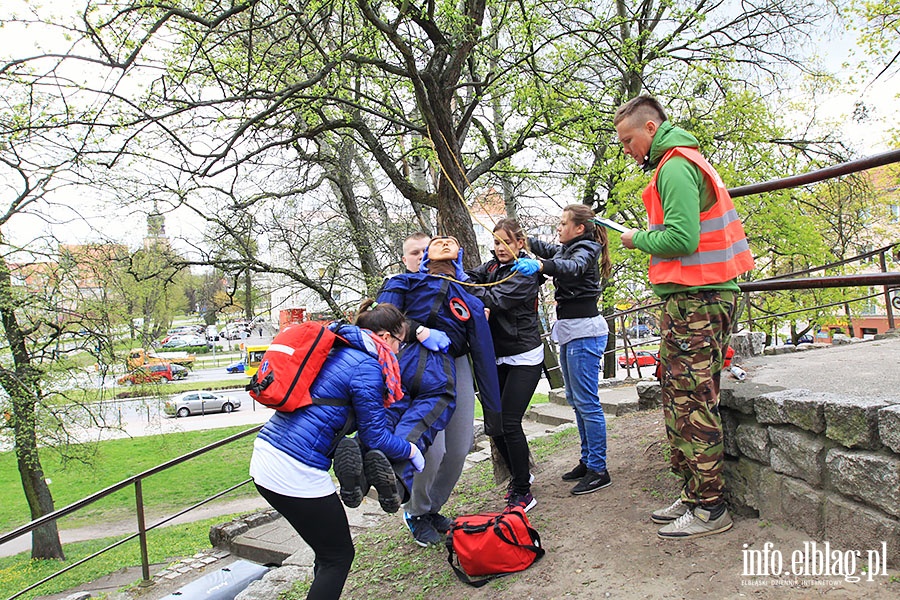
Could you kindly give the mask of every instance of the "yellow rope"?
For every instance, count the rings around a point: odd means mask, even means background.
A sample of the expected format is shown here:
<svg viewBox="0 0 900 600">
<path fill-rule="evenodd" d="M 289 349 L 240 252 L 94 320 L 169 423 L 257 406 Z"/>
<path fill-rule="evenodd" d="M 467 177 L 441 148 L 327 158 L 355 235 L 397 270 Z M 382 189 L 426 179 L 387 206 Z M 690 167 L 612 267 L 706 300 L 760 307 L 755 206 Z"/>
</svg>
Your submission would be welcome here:
<svg viewBox="0 0 900 600">
<path fill-rule="evenodd" d="M 513 257 L 517 257 L 517 253 L 502 239 L 496 234 L 492 227 L 488 227 L 478 219 L 468 206 L 463 195 L 455 184 L 441 161 L 440 155 L 437 151 L 429 130 L 428 140 L 436 156 L 439 167 L 471 218 L 480 225 L 491 232 L 492 236 L 498 240 L 503 244 Z M 489 287 L 498 285 L 514 277 L 518 273 L 514 272 L 508 276 L 495 282 L 482 284 L 463 281 L 457 279 L 446 275 L 435 275 L 463 285 L 473 287 Z M 468 180 L 464 170 L 457 159 L 443 133 L 439 132 L 444 143 L 458 170 L 471 190 L 471 184 Z"/>
</svg>

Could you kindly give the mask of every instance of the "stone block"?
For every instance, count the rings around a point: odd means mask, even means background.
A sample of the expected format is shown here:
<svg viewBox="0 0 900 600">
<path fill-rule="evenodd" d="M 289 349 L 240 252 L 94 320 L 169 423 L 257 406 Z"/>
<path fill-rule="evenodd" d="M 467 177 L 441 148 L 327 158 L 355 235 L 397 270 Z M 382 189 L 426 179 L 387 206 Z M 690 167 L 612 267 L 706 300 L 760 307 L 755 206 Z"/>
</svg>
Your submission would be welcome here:
<svg viewBox="0 0 900 600">
<path fill-rule="evenodd" d="M 730 506 L 734 508 L 739 512 L 756 512 L 759 507 L 759 495 L 761 474 L 763 466 L 747 458 L 741 458 L 737 460 L 726 460 L 723 472 L 726 483 L 726 498 Z"/>
<path fill-rule="evenodd" d="M 735 352 L 735 361 L 748 358 L 752 356 L 758 356 L 763 354 L 765 347 L 765 332 L 741 332 L 732 335 L 730 344 Z"/>
<path fill-rule="evenodd" d="M 661 387 L 658 381 L 639 381 L 636 385 L 636 390 L 638 397 L 638 404 L 639 410 L 645 410 L 658 408 L 662 406 Z"/>
<path fill-rule="evenodd" d="M 745 414 L 753 414 L 753 405 L 755 396 L 758 395 L 758 386 L 754 385 L 744 385 L 736 389 L 733 387 L 736 382 L 728 381 L 723 377 L 723 385 L 720 391 L 720 405 Z"/>
<path fill-rule="evenodd" d="M 900 454 L 900 404 L 895 404 L 878 410 L 878 430 L 880 441 L 891 450 L 895 453 Z"/>
<path fill-rule="evenodd" d="M 249 528 L 246 523 L 241 520 L 235 520 L 230 522 L 212 526 L 209 533 L 209 538 L 210 542 L 213 547 L 228 547 L 232 540 L 238 536 L 247 532 Z"/>
<path fill-rule="evenodd" d="M 766 428 L 755 423 L 749 422 L 738 424 L 735 433 L 735 441 L 741 455 L 745 456 L 763 464 L 769 464 L 769 441 L 768 432 Z"/>
<path fill-rule="evenodd" d="M 760 395 L 754 400 L 754 408 L 758 422 L 766 424 L 784 424 L 788 422 L 785 407 L 785 400 L 798 392 L 802 394 L 808 393 L 808 390 L 783 390 L 781 391 L 773 392 Z"/>
<path fill-rule="evenodd" d="M 825 414 L 825 405 L 827 401 L 835 399 L 835 395 L 824 393 L 811 392 L 807 390 L 794 390 L 794 392 L 784 399 L 784 412 L 788 423 L 815 433 L 823 433 L 826 427 Z"/>
<path fill-rule="evenodd" d="M 723 430 L 723 436 L 724 450 L 726 455 L 731 457 L 740 458 L 740 452 L 736 440 L 736 431 L 737 427 L 740 423 L 739 413 L 730 409 L 720 408 L 720 414 Z"/>
<path fill-rule="evenodd" d="M 825 493 L 812 487 L 801 481 L 786 477 L 783 481 L 783 513 L 782 524 L 799 529 L 807 533 L 815 539 L 823 539 L 824 525 L 824 505 Z"/>
<path fill-rule="evenodd" d="M 874 506 L 895 517 L 900 517 L 900 459 L 894 456 L 870 452 L 854 451 L 841 448 L 833 448 L 827 451 L 825 463 L 827 476 L 832 488 L 853 499 Z"/>
<path fill-rule="evenodd" d="M 759 484 L 759 489 L 757 489 L 759 517 L 777 523 L 784 511 L 783 484 L 788 478 L 768 467 L 762 467 L 760 471 Z"/>
<path fill-rule="evenodd" d="M 312 567 L 284 566 L 279 568 L 270 570 L 263 578 L 253 582 L 234 598 L 237 600 L 269 600 L 280 597 L 292 589 L 295 581 L 302 580 L 311 580 L 313 576 Z"/>
<path fill-rule="evenodd" d="M 810 484 L 817 486 L 821 485 L 825 450 L 825 443 L 821 438 L 790 427 L 770 427 L 768 431 L 770 446 L 770 464 L 774 470 L 792 477 L 803 479 Z"/>
<path fill-rule="evenodd" d="M 559 405 L 563 405 L 568 406 L 565 394 L 565 387 L 561 388 L 555 388 L 550 390 L 548 394 L 549 402 Z"/>
<path fill-rule="evenodd" d="M 878 411 L 890 405 L 886 400 L 859 398 L 841 398 L 835 397 L 825 403 L 826 436 L 848 448 L 877 449 L 881 447 L 878 429 Z"/>
<path fill-rule="evenodd" d="M 860 550 L 864 560 L 868 550 L 881 550 L 883 541 L 887 543 L 887 555 L 889 568 L 893 570 L 900 561 L 900 522 L 870 507 L 851 501 L 836 494 L 826 494 L 824 502 L 824 539 L 830 540 L 832 544 L 849 550 Z"/>
</svg>

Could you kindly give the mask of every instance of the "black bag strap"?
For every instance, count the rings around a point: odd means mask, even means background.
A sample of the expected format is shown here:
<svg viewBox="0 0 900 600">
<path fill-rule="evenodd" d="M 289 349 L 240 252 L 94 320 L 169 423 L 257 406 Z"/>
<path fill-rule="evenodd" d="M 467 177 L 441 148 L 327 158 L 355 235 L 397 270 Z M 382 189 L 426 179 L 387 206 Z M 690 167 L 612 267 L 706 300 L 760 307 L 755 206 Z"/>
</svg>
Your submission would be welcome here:
<svg viewBox="0 0 900 600">
<path fill-rule="evenodd" d="M 496 535 L 503 541 L 508 544 L 529 550 L 536 554 L 535 562 L 545 555 L 545 551 L 541 546 L 540 536 L 537 531 L 529 525 L 521 512 L 517 511 L 510 511 L 502 515 L 495 520 L 493 524 L 493 529 Z M 515 517 L 520 520 L 529 534 L 532 544 L 523 544 L 506 533 L 512 531 L 511 527 L 502 521 L 502 516 Z"/>
<path fill-rule="evenodd" d="M 496 579 L 505 576 L 513 574 L 511 573 L 502 573 L 489 575 L 478 579 L 473 579 L 454 563 L 453 536 L 453 528 L 446 534 L 445 543 L 448 550 L 448 562 L 456 575 L 460 581 L 476 588 L 479 588 Z M 459 529 L 468 532 L 472 530 L 465 530 L 461 527 L 454 527 L 454 529 Z"/>
</svg>

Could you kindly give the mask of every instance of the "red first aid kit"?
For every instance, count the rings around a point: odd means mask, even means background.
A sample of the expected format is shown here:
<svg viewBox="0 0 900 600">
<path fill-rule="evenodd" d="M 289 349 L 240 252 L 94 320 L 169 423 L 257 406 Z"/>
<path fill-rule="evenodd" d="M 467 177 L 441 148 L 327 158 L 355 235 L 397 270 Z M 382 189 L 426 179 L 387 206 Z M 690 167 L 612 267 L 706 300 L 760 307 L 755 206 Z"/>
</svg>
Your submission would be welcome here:
<svg viewBox="0 0 900 600">
<path fill-rule="evenodd" d="M 500 513 L 487 513 L 457 517 L 447 535 L 448 561 L 460 580 L 475 587 L 479 587 L 498 577 L 521 571 L 529 567 L 545 554 L 538 532 L 531 526 L 523 509 L 516 507 Z"/>
</svg>

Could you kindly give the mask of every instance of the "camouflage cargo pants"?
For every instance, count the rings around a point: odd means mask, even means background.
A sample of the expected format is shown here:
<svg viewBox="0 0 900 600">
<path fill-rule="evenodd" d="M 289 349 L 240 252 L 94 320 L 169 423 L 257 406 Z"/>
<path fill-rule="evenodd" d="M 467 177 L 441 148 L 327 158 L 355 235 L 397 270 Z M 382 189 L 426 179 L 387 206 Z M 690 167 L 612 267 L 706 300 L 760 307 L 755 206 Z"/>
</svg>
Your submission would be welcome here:
<svg viewBox="0 0 900 600">
<path fill-rule="evenodd" d="M 729 290 L 672 294 L 665 299 L 662 318 L 660 350 L 662 398 L 667 435 L 671 448 L 671 466 L 673 471 L 684 478 L 682 501 L 689 503 L 714 504 L 722 500 L 724 485 L 722 474 L 724 455 L 722 427 L 719 412 L 719 389 L 725 354 L 729 343 L 736 304 L 735 294 Z"/>
</svg>

